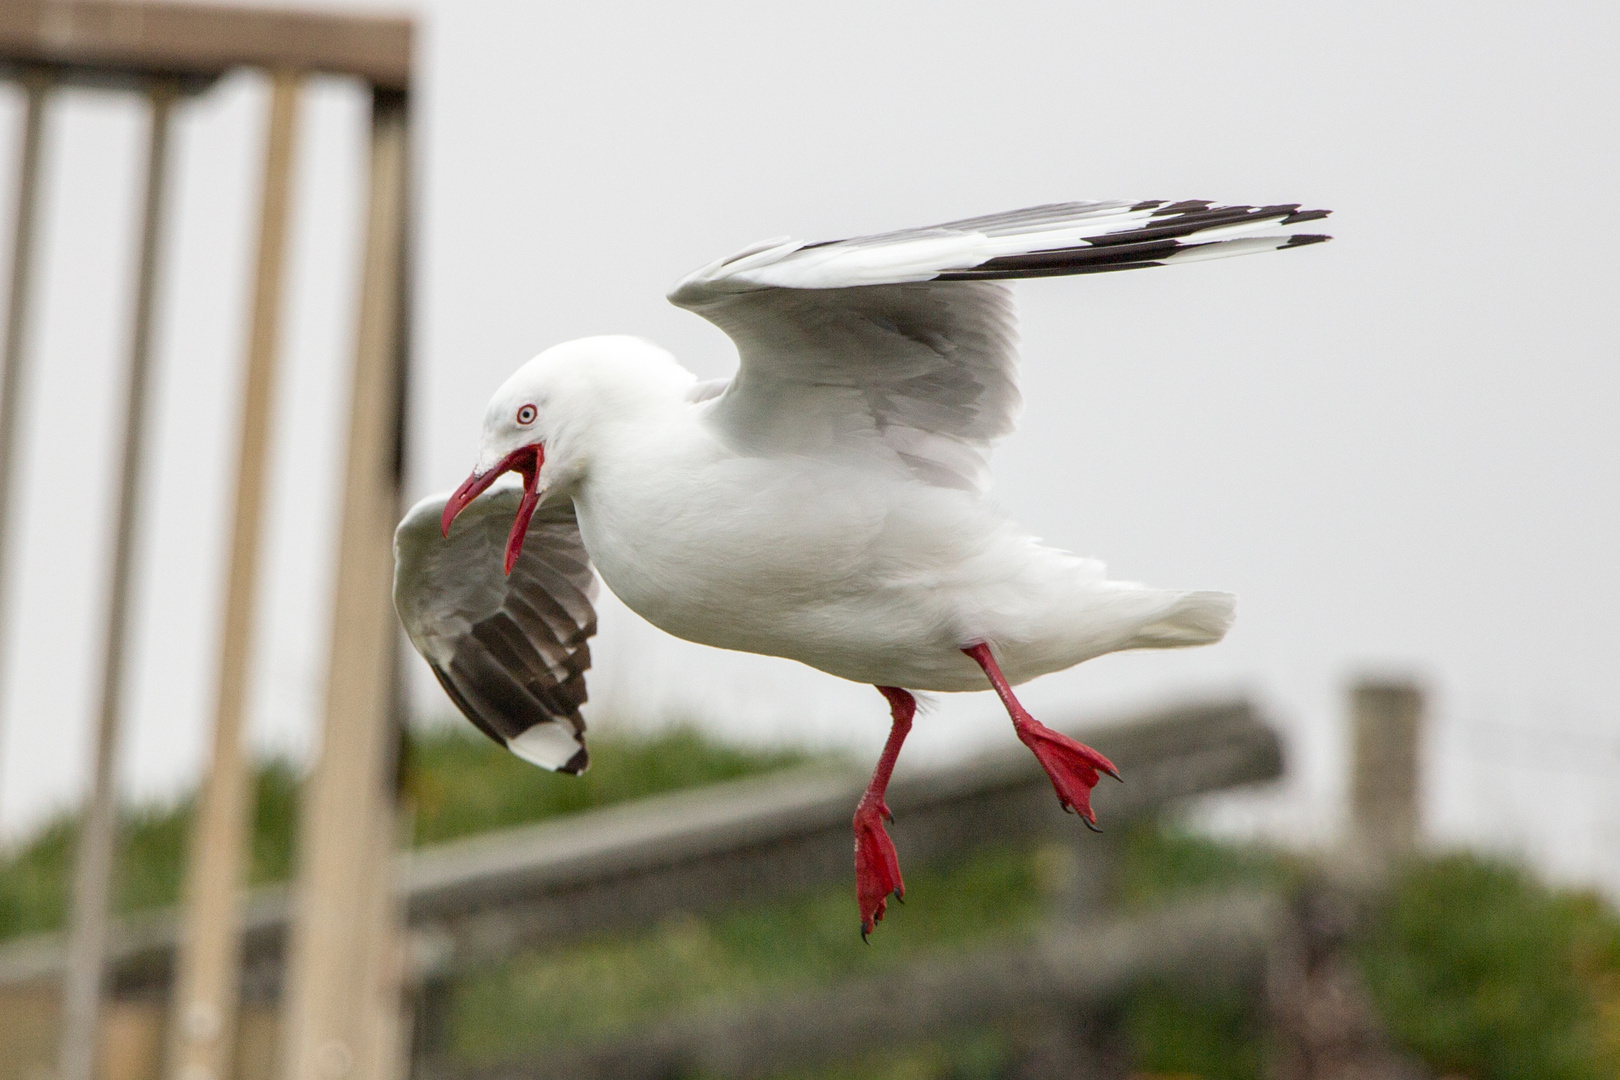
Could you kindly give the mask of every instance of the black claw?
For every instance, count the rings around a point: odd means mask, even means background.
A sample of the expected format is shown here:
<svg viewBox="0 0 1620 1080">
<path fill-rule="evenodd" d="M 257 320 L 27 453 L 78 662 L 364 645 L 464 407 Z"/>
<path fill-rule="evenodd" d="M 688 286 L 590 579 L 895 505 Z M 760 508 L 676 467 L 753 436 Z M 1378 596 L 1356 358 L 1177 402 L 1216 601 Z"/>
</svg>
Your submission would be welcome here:
<svg viewBox="0 0 1620 1080">
<path fill-rule="evenodd" d="M 899 903 L 903 905 L 905 902 L 903 891 L 896 889 L 892 894 L 894 899 Z"/>
<path fill-rule="evenodd" d="M 860 930 L 860 934 L 863 944 L 869 945 L 868 934 L 869 932 L 867 928 L 863 925 Z"/>
<path fill-rule="evenodd" d="M 1081 815 L 1082 821 L 1090 831 L 1097 834 L 1101 834 L 1103 830 L 1091 820 Z"/>
</svg>

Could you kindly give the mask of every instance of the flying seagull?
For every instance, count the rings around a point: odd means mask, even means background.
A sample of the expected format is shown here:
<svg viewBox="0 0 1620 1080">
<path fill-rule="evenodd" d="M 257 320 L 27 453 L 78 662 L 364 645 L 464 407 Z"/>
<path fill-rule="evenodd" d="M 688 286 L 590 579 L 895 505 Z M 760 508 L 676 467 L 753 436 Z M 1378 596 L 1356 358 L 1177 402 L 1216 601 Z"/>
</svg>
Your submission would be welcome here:
<svg viewBox="0 0 1620 1080">
<path fill-rule="evenodd" d="M 1221 640 L 1234 618 L 1231 593 L 1158 589 L 1109 579 L 1101 562 L 1043 546 L 985 500 L 990 443 L 1012 431 L 1019 404 L 1014 306 L 1001 280 L 1114 271 L 1298 247 L 1329 238 L 1292 228 L 1328 215 L 1296 205 L 1244 206 L 1152 200 L 1062 203 L 838 242 L 763 241 L 688 275 L 668 299 L 716 324 L 736 343 L 740 366 L 732 379 L 701 383 L 668 353 L 636 337 L 606 336 L 563 343 L 538 354 L 497 389 L 485 414 L 477 466 L 459 489 L 413 506 L 396 532 L 395 604 L 409 636 L 458 708 L 485 733 L 534 764 L 576 774 L 588 765 L 582 716 L 597 574 L 629 608 L 672 635 L 710 646 L 790 658 L 845 679 L 872 684 L 888 699 L 892 730 L 853 820 L 858 899 L 863 937 L 904 892 L 884 792 L 917 708 L 913 692 L 995 690 L 1066 807 L 1096 827 L 1089 794 L 1102 774 L 1119 775 L 1104 755 L 1035 721 L 1011 687 L 1116 650 L 1204 645 Z M 516 472 L 523 483 L 489 490 L 498 477 Z"/>
</svg>

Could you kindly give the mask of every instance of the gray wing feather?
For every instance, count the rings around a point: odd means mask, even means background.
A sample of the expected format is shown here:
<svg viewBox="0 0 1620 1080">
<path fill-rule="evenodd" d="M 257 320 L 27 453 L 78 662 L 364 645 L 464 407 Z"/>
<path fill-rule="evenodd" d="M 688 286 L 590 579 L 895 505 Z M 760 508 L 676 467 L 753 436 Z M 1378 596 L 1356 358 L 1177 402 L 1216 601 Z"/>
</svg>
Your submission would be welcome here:
<svg viewBox="0 0 1620 1080">
<path fill-rule="evenodd" d="M 742 367 L 715 407 L 714 420 L 741 444 L 812 454 L 838 445 L 877 451 L 928 483 L 976 491 L 984 482 L 990 440 L 1012 432 L 1021 401 L 1016 380 L 1017 339 L 1015 310 L 1006 288 L 992 283 L 907 283 L 810 290 L 774 288 L 740 293 L 723 293 L 684 305 L 723 329 L 738 347 Z"/>
<path fill-rule="evenodd" d="M 407 514 L 395 533 L 395 605 L 408 636 L 459 710 L 484 733 L 533 763 L 576 774 L 588 766 L 580 707 L 587 701 L 585 674 L 590 665 L 589 639 L 597 629 L 593 602 L 597 587 L 570 502 L 544 507 L 533 516 L 522 553 L 509 576 L 502 573 L 502 554 L 521 493 L 511 488 L 493 491 L 474 501 L 456 520 L 448 540 L 440 535 L 439 522 L 447 496 L 425 498 Z"/>
<path fill-rule="evenodd" d="M 813 244 L 787 239 L 765 241 L 694 272 L 677 285 L 668 298 L 720 326 L 739 347 L 739 374 L 711 408 L 710 421 L 738 444 L 769 452 L 828 454 L 865 452 L 868 468 L 875 452 L 930 483 L 972 489 L 982 486 L 991 440 L 1011 431 L 1018 408 L 1015 319 L 1011 299 L 995 280 L 1112 271 L 1298 247 L 1328 238 L 1285 230 L 1327 215 L 1295 204 L 1256 206 L 1151 200 L 1054 204 L 891 233 Z"/>
</svg>

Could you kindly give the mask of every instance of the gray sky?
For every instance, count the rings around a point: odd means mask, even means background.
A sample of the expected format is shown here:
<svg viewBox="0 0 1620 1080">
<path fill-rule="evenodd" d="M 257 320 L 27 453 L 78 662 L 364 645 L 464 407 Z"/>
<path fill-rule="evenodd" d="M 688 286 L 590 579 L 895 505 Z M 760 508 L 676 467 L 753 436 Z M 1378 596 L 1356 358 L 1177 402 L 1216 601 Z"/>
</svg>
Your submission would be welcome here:
<svg viewBox="0 0 1620 1080">
<path fill-rule="evenodd" d="M 1320 841 L 1341 817 L 1342 686 L 1355 671 L 1415 673 L 1435 691 L 1428 812 L 1434 834 L 1529 853 L 1562 875 L 1620 884 L 1620 569 L 1620 385 L 1616 202 L 1607 195 L 1620 171 L 1620 86 L 1611 64 L 1620 18 L 1601 5 L 1168 5 L 903 3 L 562 5 L 425 2 L 417 152 L 420 204 L 412 495 L 449 487 L 467 473 L 484 400 L 513 367 L 549 344 L 588 333 L 629 332 L 659 341 L 703 377 L 728 373 L 733 353 L 719 332 L 662 300 L 681 273 L 755 239 L 785 233 L 821 240 L 1062 199 L 1096 197 L 1295 201 L 1332 208 L 1334 243 L 1284 255 L 1017 286 L 1024 331 L 1024 428 L 996 453 L 996 497 L 1036 533 L 1153 585 L 1228 588 L 1241 594 L 1237 629 L 1214 649 L 1109 657 L 1030 685 L 1025 701 L 1051 721 L 1210 693 L 1254 692 L 1288 732 L 1294 776 L 1283 792 L 1218 809 L 1224 824 Z M 54 111 L 17 619 L 0 782 L 0 816 L 10 833 L 76 797 L 84 778 L 109 505 L 114 376 L 122 349 L 142 112 L 129 101 L 77 92 Z M 243 75 L 184 108 L 162 329 L 161 429 L 147 531 L 125 776 L 131 793 L 161 795 L 195 778 L 210 700 L 264 86 Z M 305 111 L 292 295 L 254 728 L 260 746 L 305 753 L 320 702 L 342 383 L 350 342 L 364 107 L 354 86 L 322 80 Z M 695 715 L 740 738 L 878 747 L 887 727 L 878 695 L 793 665 L 675 643 L 610 603 L 599 640 L 593 723 L 646 723 Z M 906 749 L 916 763 L 1012 741 L 999 705 L 984 694 L 942 699 Z M 442 715 L 449 705 L 419 679 L 419 711 Z M 14 142 L 16 98 L 6 97 L 0 146 Z"/>
</svg>

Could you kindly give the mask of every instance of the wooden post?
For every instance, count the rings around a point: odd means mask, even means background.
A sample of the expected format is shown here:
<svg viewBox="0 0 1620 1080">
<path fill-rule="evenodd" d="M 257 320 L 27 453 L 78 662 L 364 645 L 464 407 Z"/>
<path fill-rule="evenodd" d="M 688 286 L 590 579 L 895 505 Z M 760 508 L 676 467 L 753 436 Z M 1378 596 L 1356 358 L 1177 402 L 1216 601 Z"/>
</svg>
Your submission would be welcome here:
<svg viewBox="0 0 1620 1080">
<path fill-rule="evenodd" d="M 23 81 L 26 97 L 24 127 L 21 139 L 15 197 L 12 259 L 3 351 L 0 355 L 0 702 L 4 701 L 10 653 L 10 554 L 13 537 L 13 505 L 16 499 L 16 448 L 20 439 L 21 401 L 25 385 L 28 310 L 45 100 L 49 89 L 48 76 L 31 72 Z"/>
<path fill-rule="evenodd" d="M 177 977 L 174 990 L 167 1074 L 172 1080 L 226 1080 L 230 1072 L 239 981 L 239 899 L 246 834 L 250 776 L 241 736 L 249 672 L 276 361 L 300 76 L 285 69 L 272 75 L 257 258 L 247 356 L 232 543 L 226 591 L 212 757 L 192 831 Z"/>
<path fill-rule="evenodd" d="M 305 787 L 300 830 L 300 870 L 284 1008 L 286 1077 L 290 1080 L 396 1080 L 402 1075 L 397 917 L 387 859 L 395 844 L 392 707 L 396 629 L 390 601 L 392 532 L 399 512 L 399 445 L 402 411 L 403 246 L 407 163 L 405 97 L 397 92 L 374 91 L 368 226 L 362 283 L 323 741 L 314 775 Z"/>
<path fill-rule="evenodd" d="M 1420 770 L 1419 751 L 1423 713 L 1423 692 L 1411 683 L 1364 680 L 1353 685 L 1350 694 L 1353 751 L 1350 802 L 1350 847 L 1355 868 L 1379 879 L 1415 849 L 1418 839 Z"/>
<path fill-rule="evenodd" d="M 116 819 L 116 768 L 118 735 L 121 722 L 133 560 L 139 514 L 140 479 L 148 419 L 153 307 L 164 202 L 169 121 L 178 86 L 167 80 L 154 82 L 149 90 L 151 113 L 145 189 L 126 401 L 126 410 L 100 700 L 101 704 L 96 731 L 92 786 L 78 842 L 63 998 L 63 1022 L 59 1080 L 93 1080 L 103 964 L 111 897 Z"/>
</svg>

